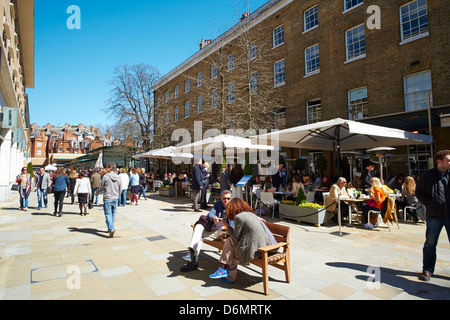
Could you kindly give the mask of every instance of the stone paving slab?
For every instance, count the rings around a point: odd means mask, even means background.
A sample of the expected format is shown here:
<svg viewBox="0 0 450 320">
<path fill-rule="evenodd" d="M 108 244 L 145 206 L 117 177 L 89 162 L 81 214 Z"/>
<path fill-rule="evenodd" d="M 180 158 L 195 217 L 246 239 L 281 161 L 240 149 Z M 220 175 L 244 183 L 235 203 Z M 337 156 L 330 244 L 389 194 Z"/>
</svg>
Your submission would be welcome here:
<svg viewBox="0 0 450 320">
<path fill-rule="evenodd" d="M 260 269 L 254 266 L 240 266 L 236 284 L 229 284 L 207 277 L 217 269 L 219 256 L 217 250 L 206 245 L 200 259 L 200 270 L 188 273 L 180 272 L 192 231 L 191 224 L 198 219 L 199 213 L 194 213 L 187 198 L 166 198 L 154 195 L 134 206 L 119 207 L 116 223 L 116 235 L 108 240 L 102 206 L 95 206 L 86 217 L 78 215 L 78 206 L 65 203 L 62 218 L 52 216 L 52 209 L 36 210 L 36 195 L 32 194 L 28 212 L 20 211 L 15 203 L 4 204 L 0 209 L 0 300 L 88 300 L 92 299 L 111 300 L 220 300 L 226 295 L 227 299 L 248 301 L 257 300 L 383 300 L 450 299 L 450 246 L 445 231 L 440 236 L 436 274 L 428 284 L 417 279 L 421 266 L 425 227 L 424 223 L 400 223 L 400 231 L 395 225 L 390 233 L 385 226 L 369 231 L 355 224 L 343 228 L 345 237 L 337 236 L 338 227 L 334 225 L 318 228 L 310 225 L 267 217 L 268 221 L 291 226 L 291 284 L 284 283 L 284 271 L 273 268 L 269 271 L 270 295 L 264 296 Z M 368 280 L 371 270 L 382 278 L 379 286 L 372 288 L 376 283 Z M 52 207 L 53 198 L 50 194 L 49 201 Z"/>
</svg>

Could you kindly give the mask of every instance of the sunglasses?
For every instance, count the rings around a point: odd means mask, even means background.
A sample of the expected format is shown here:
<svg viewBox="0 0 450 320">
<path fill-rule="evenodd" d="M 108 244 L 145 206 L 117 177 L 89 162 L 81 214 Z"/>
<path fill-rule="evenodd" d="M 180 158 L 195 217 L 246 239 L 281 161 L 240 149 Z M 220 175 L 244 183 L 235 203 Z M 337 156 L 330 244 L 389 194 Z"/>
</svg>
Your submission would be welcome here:
<svg viewBox="0 0 450 320">
<path fill-rule="evenodd" d="M 226 200 L 229 201 L 232 199 L 229 197 L 225 197 L 227 198 L 222 198 L 222 200 Z"/>
</svg>

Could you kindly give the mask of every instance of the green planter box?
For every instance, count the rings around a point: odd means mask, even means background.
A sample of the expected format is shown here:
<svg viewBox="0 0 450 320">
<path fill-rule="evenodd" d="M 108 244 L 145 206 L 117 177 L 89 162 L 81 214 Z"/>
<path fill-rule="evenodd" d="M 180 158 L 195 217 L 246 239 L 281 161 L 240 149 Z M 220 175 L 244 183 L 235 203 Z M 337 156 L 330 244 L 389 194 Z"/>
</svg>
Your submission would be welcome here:
<svg viewBox="0 0 450 320">
<path fill-rule="evenodd" d="M 159 195 L 167 197 L 175 197 L 175 189 L 173 188 L 168 189 L 164 188 L 160 188 L 159 191 Z"/>
<path fill-rule="evenodd" d="M 294 220 L 298 222 L 304 222 L 313 224 L 317 227 L 326 224 L 326 208 L 321 209 L 307 208 L 289 205 L 283 204 L 279 204 L 279 211 L 280 217 L 285 219 Z"/>
</svg>

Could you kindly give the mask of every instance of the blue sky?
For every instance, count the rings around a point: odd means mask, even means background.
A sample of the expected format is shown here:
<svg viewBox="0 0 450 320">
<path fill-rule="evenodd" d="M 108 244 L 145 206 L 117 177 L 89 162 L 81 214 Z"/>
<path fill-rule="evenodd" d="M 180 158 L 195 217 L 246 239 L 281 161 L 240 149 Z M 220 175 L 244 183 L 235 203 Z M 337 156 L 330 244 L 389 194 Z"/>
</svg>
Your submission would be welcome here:
<svg viewBox="0 0 450 320">
<path fill-rule="evenodd" d="M 29 96 L 31 123 L 42 125 L 49 123 L 56 125 L 60 124 L 111 125 L 114 120 L 108 119 L 102 110 L 109 96 L 114 68 L 128 64 L 145 63 L 157 68 L 163 74 L 167 73 L 193 54 L 198 51 L 201 39 L 214 39 L 238 22 L 240 14 L 249 6 L 251 13 L 269 0 L 193 0 L 189 1 L 173 0 L 158 1 L 138 0 L 35 0 L 35 89 L 26 89 Z M 67 28 L 67 21 L 71 15 L 67 13 L 67 8 L 72 5 L 77 5 L 81 11 L 81 30 L 71 30 Z"/>
</svg>

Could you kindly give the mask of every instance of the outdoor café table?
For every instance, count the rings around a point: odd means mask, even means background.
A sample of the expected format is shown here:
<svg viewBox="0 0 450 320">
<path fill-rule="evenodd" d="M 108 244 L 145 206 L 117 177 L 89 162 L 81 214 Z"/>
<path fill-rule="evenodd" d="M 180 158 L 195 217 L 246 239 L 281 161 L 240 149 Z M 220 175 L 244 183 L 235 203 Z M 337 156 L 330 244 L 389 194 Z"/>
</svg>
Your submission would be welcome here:
<svg viewBox="0 0 450 320">
<path fill-rule="evenodd" d="M 341 218 L 341 204 L 340 206 L 341 201 L 349 203 L 362 203 L 369 200 L 370 199 L 369 197 L 353 198 L 345 198 L 341 199 L 339 195 L 337 200 L 338 206 L 338 215 L 339 229 L 339 233 L 341 237 L 342 235 L 342 230 L 341 232 L 342 227 Z M 349 222 L 350 226 L 352 224 L 351 215 L 351 205 L 348 206 L 349 213 L 348 214 L 349 218 Z"/>
<path fill-rule="evenodd" d="M 292 195 L 292 192 L 287 191 L 281 192 L 283 191 L 275 191 L 273 192 L 274 196 L 276 195 L 280 195 L 284 200 L 287 196 Z"/>
</svg>

